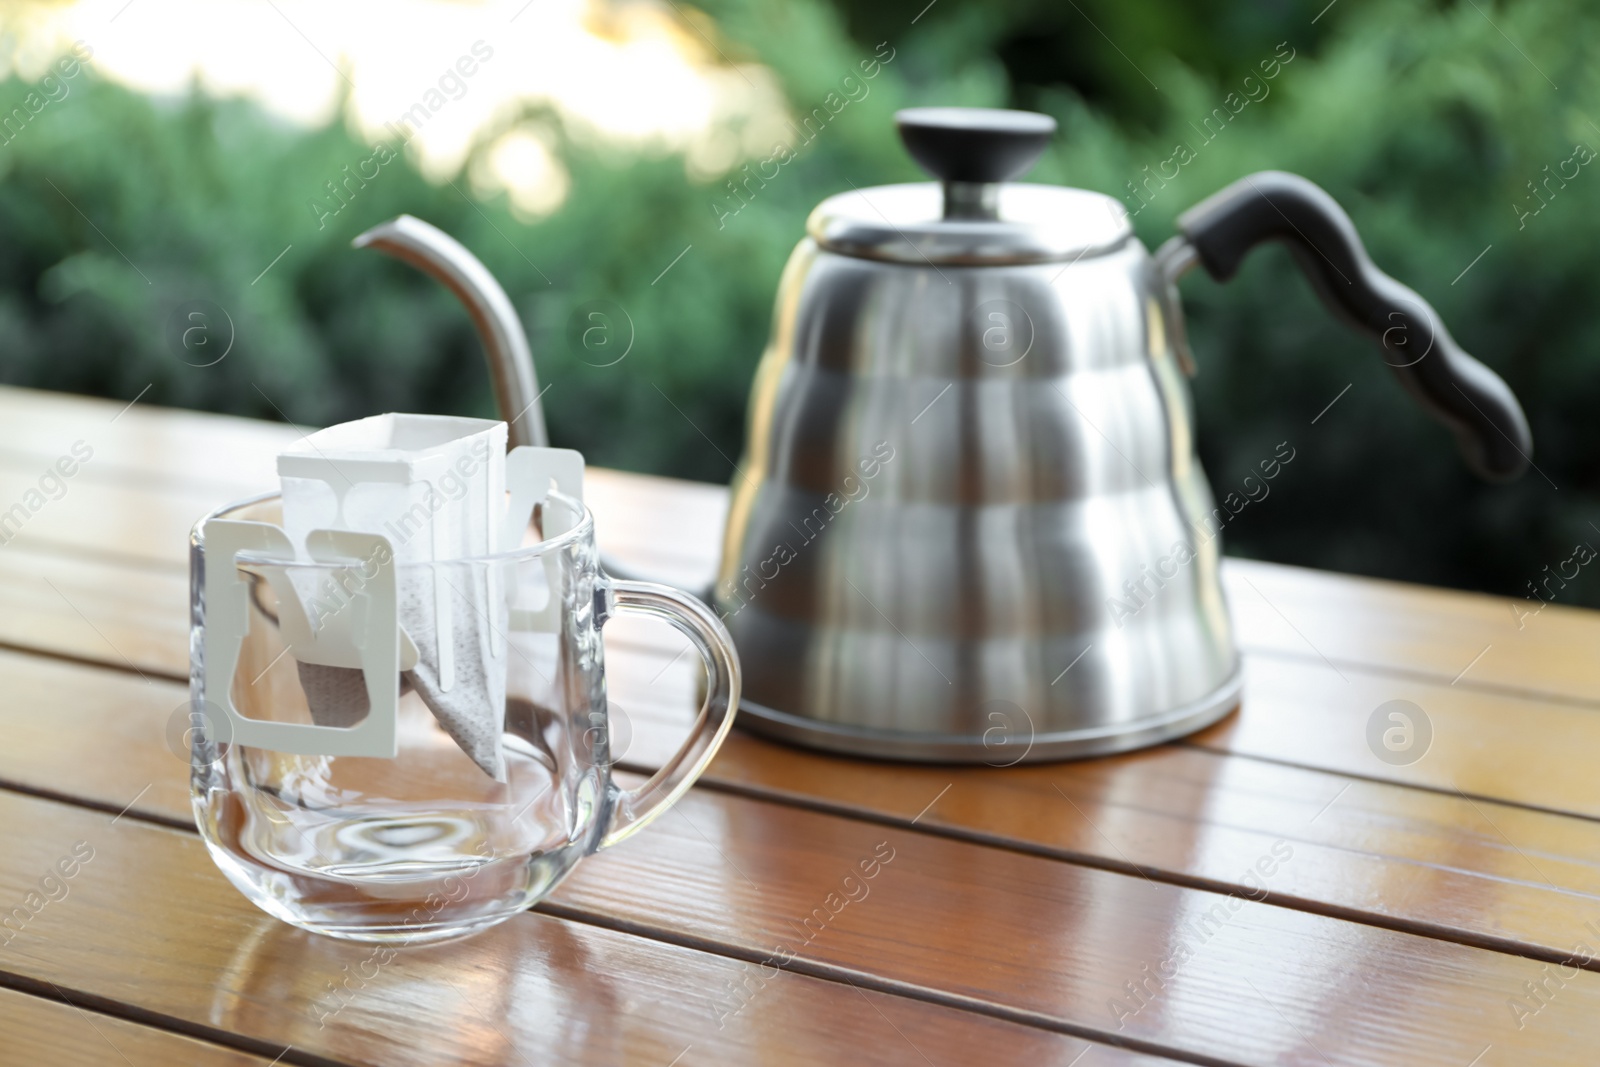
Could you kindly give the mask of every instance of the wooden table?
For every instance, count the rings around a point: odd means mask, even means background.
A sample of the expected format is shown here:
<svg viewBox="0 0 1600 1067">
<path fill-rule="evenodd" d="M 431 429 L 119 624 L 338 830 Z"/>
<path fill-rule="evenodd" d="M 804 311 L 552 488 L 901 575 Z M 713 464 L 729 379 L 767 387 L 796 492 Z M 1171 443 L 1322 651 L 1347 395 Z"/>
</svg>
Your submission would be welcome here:
<svg viewBox="0 0 1600 1067">
<path fill-rule="evenodd" d="M 11 389 L 0 391 L 0 508 L 44 499 L 0 552 L 0 909 L 0 1062 L 23 1064 L 772 1064 L 1435 1064 L 1448 1067 L 1595 1063 L 1600 1037 L 1600 721 L 1600 614 L 1551 606 L 1534 615 L 1504 600 L 1232 560 L 1224 572 L 1249 676 L 1240 712 L 1186 741 L 1125 757 L 1005 769 L 902 766 L 834 758 L 777 746 L 736 730 L 705 779 L 676 810 L 619 849 L 591 858 L 539 909 L 465 943 L 407 950 L 370 981 L 357 968 L 370 949 L 298 932 L 261 914 L 221 878 L 191 826 L 186 760 L 172 739 L 187 706 L 186 531 L 204 509 L 274 483 L 272 456 L 298 434 L 282 426 Z M 596 470 L 589 489 L 603 544 L 638 567 L 702 581 L 716 552 L 725 496 L 721 489 Z M 632 729 L 623 767 L 646 772 L 673 750 L 689 719 L 695 675 L 671 631 L 619 621 L 606 637 L 613 701 Z M 1367 741 L 1371 714 L 1389 700 L 1413 701 L 1431 723 L 1431 747 L 1414 762 L 1380 761 Z M 865 895 L 840 909 L 781 972 L 763 965 L 864 856 L 890 855 Z M 93 452 L 56 499 L 27 495 L 77 441 Z M 93 855 L 66 880 L 51 874 L 76 849 Z"/>
</svg>

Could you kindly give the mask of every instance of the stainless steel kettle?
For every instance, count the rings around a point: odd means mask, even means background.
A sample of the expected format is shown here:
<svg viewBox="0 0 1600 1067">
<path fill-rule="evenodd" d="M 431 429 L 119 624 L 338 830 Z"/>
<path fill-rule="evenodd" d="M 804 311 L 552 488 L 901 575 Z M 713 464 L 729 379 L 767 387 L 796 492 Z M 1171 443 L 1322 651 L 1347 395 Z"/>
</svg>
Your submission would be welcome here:
<svg viewBox="0 0 1600 1067">
<path fill-rule="evenodd" d="M 1216 721 L 1238 703 L 1241 667 L 1218 577 L 1220 512 L 1195 456 L 1185 372 L 1192 369 L 1174 283 L 1195 264 L 1227 280 L 1255 245 L 1283 241 L 1327 306 L 1377 343 L 1405 387 L 1454 434 L 1472 469 L 1493 480 L 1519 476 L 1533 448 L 1524 414 L 1503 380 L 1458 348 L 1429 305 L 1371 263 L 1347 215 L 1307 179 L 1270 171 L 1242 179 L 1182 215 L 1175 235 L 1152 256 L 1133 235 L 1122 205 L 1094 191 L 1011 183 L 1039 157 L 1056 126 L 1048 116 L 1012 111 L 946 108 L 902 110 L 896 118 L 908 151 L 941 182 L 852 190 L 817 207 L 780 283 L 772 336 L 753 383 L 747 449 L 735 478 L 715 602 L 741 652 L 746 690 L 740 722 L 785 740 L 843 752 L 904 759 L 1010 763 L 1123 751 L 1178 736 Z M 512 444 L 546 444 L 537 384 L 522 327 L 503 289 L 467 250 L 433 227 L 404 215 L 355 239 L 432 274 L 461 298 L 479 328 Z"/>
<path fill-rule="evenodd" d="M 1372 265 L 1349 219 L 1327 194 L 1306 179 L 1271 171 L 1242 179 L 1180 216 L 1177 236 L 1149 255 L 1116 199 L 1090 191 L 1011 182 L 1033 164 L 1055 130 L 1053 119 L 1027 112 L 945 108 L 901 111 L 896 120 L 909 153 L 941 181 L 851 190 L 816 207 L 781 279 L 771 337 L 751 391 L 747 450 L 736 477 L 715 601 L 741 652 L 747 685 L 741 722 L 781 739 L 844 752 L 893 758 L 1006 763 L 1123 751 L 1188 733 L 1223 717 L 1239 700 L 1242 670 L 1218 576 L 1220 512 L 1195 455 L 1186 372 L 1192 368 L 1174 283 L 1195 264 L 1226 281 L 1256 244 L 1285 242 L 1327 307 L 1377 342 L 1404 386 L 1455 435 L 1470 466 L 1489 479 L 1517 477 L 1532 448 L 1526 420 L 1505 382 L 1458 347 L 1425 301 Z"/>
</svg>

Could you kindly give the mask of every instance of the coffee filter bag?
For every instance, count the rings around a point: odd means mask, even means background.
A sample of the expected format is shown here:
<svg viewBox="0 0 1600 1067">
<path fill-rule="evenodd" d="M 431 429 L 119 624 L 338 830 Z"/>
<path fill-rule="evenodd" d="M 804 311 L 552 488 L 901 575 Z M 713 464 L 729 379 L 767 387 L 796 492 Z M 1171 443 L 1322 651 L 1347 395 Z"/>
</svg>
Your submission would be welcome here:
<svg viewBox="0 0 1600 1067">
<path fill-rule="evenodd" d="M 401 691 L 414 690 L 459 747 L 493 780 L 506 780 L 501 742 L 506 689 L 507 605 L 490 568 L 479 564 L 410 569 L 403 564 L 480 558 L 502 550 L 501 540 L 517 525 L 506 521 L 506 425 L 499 421 L 390 413 L 315 432 L 279 456 L 283 529 L 304 560 L 307 534 L 318 529 L 357 531 L 387 537 L 396 565 L 398 618 L 401 630 Z M 314 724 L 348 728 L 371 710 L 365 679 L 358 662 L 317 663 L 299 659 L 297 669 Z M 349 600 L 327 579 L 297 571 L 292 585 L 313 627 L 348 625 Z"/>
</svg>

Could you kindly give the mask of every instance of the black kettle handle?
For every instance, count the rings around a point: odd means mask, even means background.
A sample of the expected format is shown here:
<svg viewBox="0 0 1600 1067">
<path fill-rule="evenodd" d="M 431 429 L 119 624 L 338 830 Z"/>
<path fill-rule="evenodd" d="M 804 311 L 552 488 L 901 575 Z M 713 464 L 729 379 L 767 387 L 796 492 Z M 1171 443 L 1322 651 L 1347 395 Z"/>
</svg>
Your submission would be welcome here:
<svg viewBox="0 0 1600 1067">
<path fill-rule="evenodd" d="M 1179 216 L 1176 228 L 1193 248 L 1200 263 L 1217 282 L 1231 279 L 1249 250 L 1273 239 L 1286 243 L 1325 306 L 1358 331 L 1376 340 L 1404 386 L 1423 407 L 1452 431 L 1469 466 L 1482 477 L 1496 481 L 1515 479 L 1529 466 L 1532 443 L 1528 423 L 1516 397 L 1501 377 L 1458 347 L 1432 307 L 1408 287 L 1380 271 L 1370 259 L 1351 220 L 1329 194 L 1305 177 L 1269 170 L 1240 179 Z"/>
</svg>

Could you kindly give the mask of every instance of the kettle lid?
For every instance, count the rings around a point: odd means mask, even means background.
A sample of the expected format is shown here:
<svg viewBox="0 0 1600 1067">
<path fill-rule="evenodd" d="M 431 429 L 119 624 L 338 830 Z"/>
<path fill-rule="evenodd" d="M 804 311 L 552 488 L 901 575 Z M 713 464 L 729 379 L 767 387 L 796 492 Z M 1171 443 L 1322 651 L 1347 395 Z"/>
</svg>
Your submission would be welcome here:
<svg viewBox="0 0 1600 1067">
<path fill-rule="evenodd" d="M 1038 113 L 996 109 L 943 107 L 905 109 L 896 113 L 896 124 L 909 154 L 941 181 L 857 189 L 825 199 L 808 217 L 807 232 L 822 248 L 857 257 L 914 264 L 993 265 L 1076 260 L 1117 247 L 1132 234 L 1127 210 L 1114 198 L 1087 190 L 1012 182 L 1036 162 L 1057 127 L 1054 119 Z"/>
</svg>

